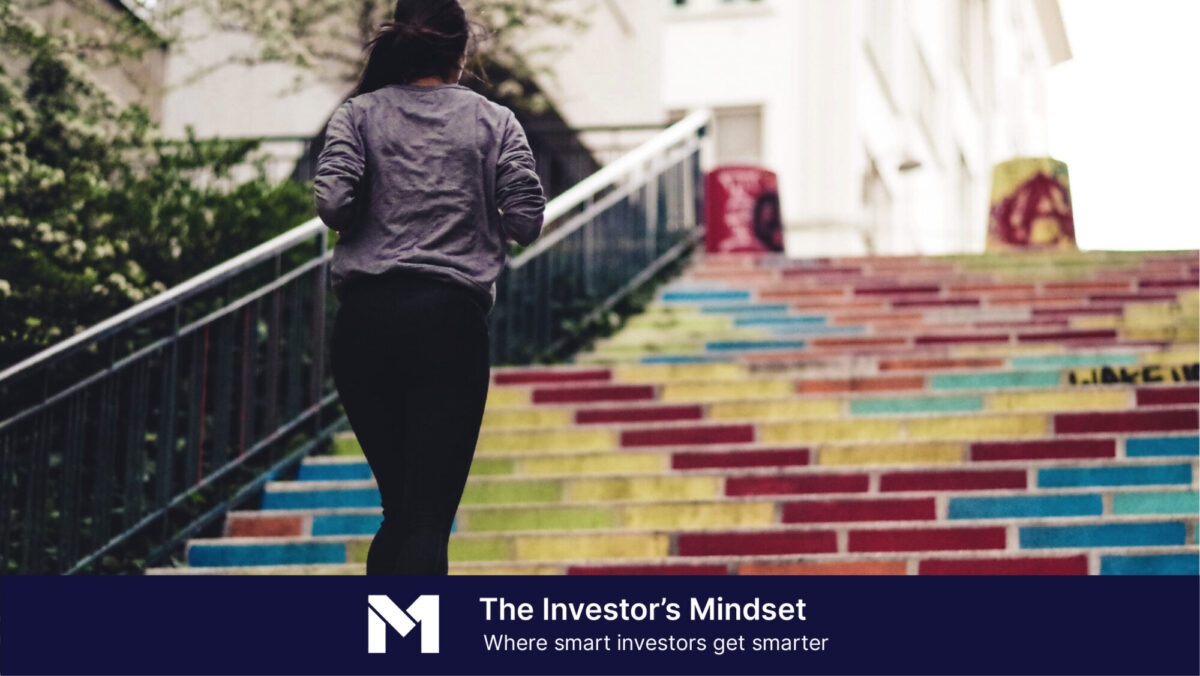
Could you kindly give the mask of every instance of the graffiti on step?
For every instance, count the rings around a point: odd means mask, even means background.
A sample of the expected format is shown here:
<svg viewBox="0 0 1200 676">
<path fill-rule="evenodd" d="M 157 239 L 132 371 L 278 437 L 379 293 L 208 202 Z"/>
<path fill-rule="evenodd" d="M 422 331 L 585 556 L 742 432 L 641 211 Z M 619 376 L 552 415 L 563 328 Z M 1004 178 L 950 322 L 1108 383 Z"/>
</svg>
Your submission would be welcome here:
<svg viewBox="0 0 1200 676">
<path fill-rule="evenodd" d="M 1180 383 L 1200 381 L 1200 363 L 1169 366 L 1165 365 L 1154 365 L 1130 367 L 1104 367 L 1076 370 L 1069 374 L 1069 384 L 1081 386 L 1104 384 Z"/>
</svg>

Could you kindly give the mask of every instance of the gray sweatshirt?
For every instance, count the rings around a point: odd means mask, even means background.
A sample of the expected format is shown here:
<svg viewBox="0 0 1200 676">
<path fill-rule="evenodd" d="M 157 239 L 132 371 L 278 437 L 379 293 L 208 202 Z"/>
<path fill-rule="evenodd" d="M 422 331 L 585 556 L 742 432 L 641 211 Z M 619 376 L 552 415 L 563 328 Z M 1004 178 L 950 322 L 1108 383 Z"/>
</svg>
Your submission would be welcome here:
<svg viewBox="0 0 1200 676">
<path fill-rule="evenodd" d="M 323 223 L 341 234 L 333 253 L 332 278 L 337 293 L 353 278 L 396 271 L 413 271 L 463 284 L 478 295 L 490 312 L 496 298 L 495 282 L 506 263 L 506 237 L 528 246 L 541 234 L 545 200 L 526 135 L 511 111 L 457 84 L 431 87 L 393 85 L 347 100 L 330 118 L 315 180 L 316 204 Z"/>
</svg>

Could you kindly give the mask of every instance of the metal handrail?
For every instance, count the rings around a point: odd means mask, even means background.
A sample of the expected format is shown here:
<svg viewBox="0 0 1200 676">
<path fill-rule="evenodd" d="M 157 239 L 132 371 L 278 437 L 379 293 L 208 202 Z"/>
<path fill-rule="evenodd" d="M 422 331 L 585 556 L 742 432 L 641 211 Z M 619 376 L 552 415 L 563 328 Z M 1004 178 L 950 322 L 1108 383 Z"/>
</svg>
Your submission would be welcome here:
<svg viewBox="0 0 1200 676">
<path fill-rule="evenodd" d="M 206 290 L 248 268 L 263 262 L 320 233 L 326 227 L 318 218 L 312 220 L 142 302 L 40 352 L 0 372 L 0 382 L 12 378 L 34 367 L 112 334 L 120 329 L 173 307 L 178 303 Z"/>
<path fill-rule="evenodd" d="M 319 218 L 315 218 L 254 248 L 52 346 L 0 372 L 0 381 L 7 380 L 33 367 L 70 352 L 140 320 L 158 313 L 235 275 L 242 270 L 262 262 L 318 234 L 325 226 Z M 697 133 L 711 122 L 711 111 L 701 110 L 691 114 L 662 133 L 594 174 L 546 205 L 544 223 L 549 224 L 555 222 L 602 191 L 641 167 L 646 161 Z M 518 268 L 587 222 L 581 222 L 554 232 L 509 261 L 509 267 Z"/>
<path fill-rule="evenodd" d="M 712 112 L 707 110 L 699 110 L 689 115 L 682 120 L 621 158 L 608 165 L 549 203 L 545 212 L 545 223 L 550 224 L 567 215 L 590 199 L 640 168 L 649 160 L 663 153 L 704 129 L 711 122 Z M 510 261 L 509 266 L 518 269 L 587 222 L 579 221 L 572 226 L 557 230 L 542 239 Z"/>
</svg>

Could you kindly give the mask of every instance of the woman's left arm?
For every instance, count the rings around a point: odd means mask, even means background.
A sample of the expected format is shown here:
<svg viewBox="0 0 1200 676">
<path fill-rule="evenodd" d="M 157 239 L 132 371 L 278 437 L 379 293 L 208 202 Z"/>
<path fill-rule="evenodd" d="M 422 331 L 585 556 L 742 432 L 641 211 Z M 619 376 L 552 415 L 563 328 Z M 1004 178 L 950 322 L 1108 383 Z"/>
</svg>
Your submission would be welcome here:
<svg viewBox="0 0 1200 676">
<path fill-rule="evenodd" d="M 328 227 L 340 233 L 345 232 L 353 222 L 358 206 L 356 202 L 360 192 L 365 169 L 365 148 L 353 117 L 351 101 L 347 101 L 334 112 L 327 126 L 324 147 L 319 156 L 315 180 L 316 203 L 320 218 Z"/>
</svg>

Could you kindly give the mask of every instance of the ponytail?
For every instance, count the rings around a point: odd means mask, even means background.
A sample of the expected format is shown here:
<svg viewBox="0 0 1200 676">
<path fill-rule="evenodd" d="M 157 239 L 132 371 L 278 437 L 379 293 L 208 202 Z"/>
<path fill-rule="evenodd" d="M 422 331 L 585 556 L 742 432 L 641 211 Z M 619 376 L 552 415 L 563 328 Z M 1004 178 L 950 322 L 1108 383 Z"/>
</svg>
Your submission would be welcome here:
<svg viewBox="0 0 1200 676">
<path fill-rule="evenodd" d="M 367 46 L 368 58 L 353 96 L 369 93 L 392 84 L 407 84 L 425 77 L 439 77 L 449 79 L 458 68 L 472 41 L 472 27 L 459 0 L 398 0 L 393 21 L 384 23 L 376 35 Z"/>
</svg>

